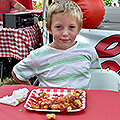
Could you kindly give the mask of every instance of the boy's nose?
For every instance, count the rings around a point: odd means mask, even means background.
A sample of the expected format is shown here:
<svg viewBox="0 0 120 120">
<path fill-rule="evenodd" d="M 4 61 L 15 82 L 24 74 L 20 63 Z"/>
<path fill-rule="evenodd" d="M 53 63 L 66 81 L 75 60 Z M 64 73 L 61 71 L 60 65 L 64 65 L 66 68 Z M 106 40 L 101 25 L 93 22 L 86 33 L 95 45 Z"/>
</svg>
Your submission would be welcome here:
<svg viewBox="0 0 120 120">
<path fill-rule="evenodd" d="M 68 34 L 68 29 L 64 29 L 63 32 L 63 36 L 68 36 L 69 32 Z"/>
</svg>

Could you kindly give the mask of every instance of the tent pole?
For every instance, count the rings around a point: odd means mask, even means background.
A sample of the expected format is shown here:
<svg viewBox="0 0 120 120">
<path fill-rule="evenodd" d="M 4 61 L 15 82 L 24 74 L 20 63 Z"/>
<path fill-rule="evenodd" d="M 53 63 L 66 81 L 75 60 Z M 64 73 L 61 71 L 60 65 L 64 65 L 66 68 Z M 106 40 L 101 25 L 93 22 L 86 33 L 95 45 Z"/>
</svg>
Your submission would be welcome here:
<svg viewBox="0 0 120 120">
<path fill-rule="evenodd" d="M 49 42 L 50 44 L 53 40 L 53 37 L 50 33 L 49 35 Z M 52 2 L 52 0 L 49 0 L 49 6 Z"/>
</svg>

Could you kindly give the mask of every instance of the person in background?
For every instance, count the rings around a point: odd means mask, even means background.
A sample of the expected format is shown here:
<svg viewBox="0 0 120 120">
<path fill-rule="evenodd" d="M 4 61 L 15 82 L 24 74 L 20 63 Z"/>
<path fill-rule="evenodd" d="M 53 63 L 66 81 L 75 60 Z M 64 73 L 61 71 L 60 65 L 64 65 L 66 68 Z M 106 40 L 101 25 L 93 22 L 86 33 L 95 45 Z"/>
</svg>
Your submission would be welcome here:
<svg viewBox="0 0 120 120">
<path fill-rule="evenodd" d="M 20 3 L 15 0 L 0 0 L 0 18 L 1 22 L 3 19 L 3 14 L 5 13 L 9 13 L 10 12 L 12 8 L 17 9 L 18 9 L 19 12 L 25 12 L 26 10 L 26 8 Z"/>
<path fill-rule="evenodd" d="M 16 82 L 20 84 L 30 84 L 28 79 L 34 76 L 37 76 L 40 82 L 39 86 L 50 87 L 61 87 L 85 89 L 90 89 L 91 81 L 90 83 L 91 75 L 89 70 L 92 68 L 99 69 L 101 69 L 101 67 L 99 59 L 97 54 L 93 46 L 83 42 L 79 41 L 81 40 L 76 40 L 76 37 L 79 33 L 82 27 L 82 23 L 83 15 L 80 8 L 75 2 L 68 0 L 56 0 L 48 7 L 47 14 L 47 23 L 46 25 L 48 30 L 53 36 L 53 42 L 49 44 L 46 44 L 40 48 L 37 49 L 33 51 L 31 51 L 30 55 L 15 65 L 12 71 L 12 75 Z"/>
<path fill-rule="evenodd" d="M 33 0 L 16 0 L 27 8 L 25 9 L 28 9 L 33 10 L 32 1 Z"/>
</svg>

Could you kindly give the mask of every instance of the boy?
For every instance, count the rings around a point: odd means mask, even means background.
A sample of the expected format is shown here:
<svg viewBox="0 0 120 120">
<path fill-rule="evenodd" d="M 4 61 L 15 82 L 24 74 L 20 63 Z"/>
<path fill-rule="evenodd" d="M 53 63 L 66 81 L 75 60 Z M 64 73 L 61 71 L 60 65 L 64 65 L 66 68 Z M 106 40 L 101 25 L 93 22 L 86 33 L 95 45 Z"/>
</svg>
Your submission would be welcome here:
<svg viewBox="0 0 120 120">
<path fill-rule="evenodd" d="M 40 82 L 40 86 L 59 87 L 71 87 L 76 88 L 89 89 L 90 87 L 90 76 L 91 78 L 89 71 L 90 68 L 100 68 L 100 65 L 98 57 L 96 52 L 94 48 L 91 46 L 87 44 L 75 40 L 76 37 L 79 33 L 82 26 L 82 20 L 83 16 L 81 10 L 78 6 L 77 4 L 72 1 L 68 0 L 55 0 L 49 7 L 47 13 L 47 28 L 48 30 L 53 36 L 54 41 L 50 44 L 47 44 L 38 49 L 31 52 L 29 56 L 16 65 L 13 69 L 12 74 L 17 83 L 25 84 L 29 84 L 28 79 L 33 76 L 37 76 L 38 77 Z"/>
</svg>

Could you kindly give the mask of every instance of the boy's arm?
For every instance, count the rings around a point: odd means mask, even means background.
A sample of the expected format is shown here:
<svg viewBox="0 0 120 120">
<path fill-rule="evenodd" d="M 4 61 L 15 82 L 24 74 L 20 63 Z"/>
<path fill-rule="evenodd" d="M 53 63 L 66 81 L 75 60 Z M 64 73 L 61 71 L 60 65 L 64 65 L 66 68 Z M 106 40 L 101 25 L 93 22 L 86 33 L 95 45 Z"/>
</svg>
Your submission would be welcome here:
<svg viewBox="0 0 120 120">
<path fill-rule="evenodd" d="M 20 12 L 25 12 L 26 10 L 26 9 L 21 3 L 17 2 L 14 6 L 14 8 L 18 10 Z"/>
<path fill-rule="evenodd" d="M 22 81 L 17 78 L 13 70 L 12 71 L 12 75 L 14 79 L 17 83 L 22 84 L 31 85 L 29 81 Z"/>
</svg>

